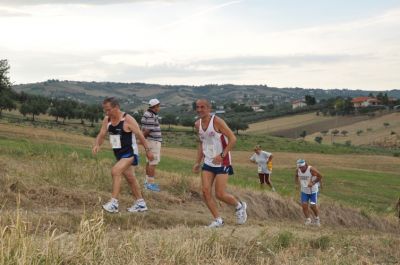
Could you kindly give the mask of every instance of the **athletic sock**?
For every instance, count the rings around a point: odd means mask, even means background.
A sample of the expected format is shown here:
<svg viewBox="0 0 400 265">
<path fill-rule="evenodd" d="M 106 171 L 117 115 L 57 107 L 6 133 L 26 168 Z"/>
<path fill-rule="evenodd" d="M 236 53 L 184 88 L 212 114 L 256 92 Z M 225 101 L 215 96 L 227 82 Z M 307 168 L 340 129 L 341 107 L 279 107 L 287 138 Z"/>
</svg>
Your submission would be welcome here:
<svg viewBox="0 0 400 265">
<path fill-rule="evenodd" d="M 236 207 L 236 210 L 238 210 L 242 208 L 242 203 L 239 201 Z"/>
<path fill-rule="evenodd" d="M 223 223 L 223 219 L 221 217 L 217 217 L 216 220 L 218 223 Z"/>
<path fill-rule="evenodd" d="M 113 204 L 117 204 L 118 206 L 118 199 L 112 198 L 111 197 L 111 201 Z"/>
</svg>

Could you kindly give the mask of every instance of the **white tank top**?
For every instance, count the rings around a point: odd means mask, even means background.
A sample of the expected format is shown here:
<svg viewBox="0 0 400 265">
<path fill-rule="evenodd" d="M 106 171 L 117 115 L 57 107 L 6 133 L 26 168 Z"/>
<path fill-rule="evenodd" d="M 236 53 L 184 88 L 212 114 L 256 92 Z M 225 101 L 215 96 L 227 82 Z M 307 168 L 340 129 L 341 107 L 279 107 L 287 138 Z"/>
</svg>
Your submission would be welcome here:
<svg viewBox="0 0 400 265">
<path fill-rule="evenodd" d="M 202 121 L 200 118 L 199 131 L 199 137 L 202 143 L 202 146 L 204 158 L 204 163 L 208 165 L 213 167 L 230 166 L 231 164 L 231 160 L 230 151 L 224 158 L 222 164 L 215 164 L 212 162 L 213 158 L 220 155 L 228 144 L 228 140 L 226 136 L 214 130 L 214 122 L 215 114 L 211 118 L 207 129 L 205 131 L 202 127 Z"/>
<path fill-rule="evenodd" d="M 311 166 L 308 166 L 306 171 L 303 173 L 299 168 L 297 173 L 299 177 L 301 187 L 301 191 L 304 193 L 309 194 L 318 192 L 318 189 L 319 183 L 314 184 L 311 188 L 307 186 L 309 185 L 310 181 L 314 181 L 318 178 L 316 176 L 312 176 L 311 171 Z"/>
</svg>

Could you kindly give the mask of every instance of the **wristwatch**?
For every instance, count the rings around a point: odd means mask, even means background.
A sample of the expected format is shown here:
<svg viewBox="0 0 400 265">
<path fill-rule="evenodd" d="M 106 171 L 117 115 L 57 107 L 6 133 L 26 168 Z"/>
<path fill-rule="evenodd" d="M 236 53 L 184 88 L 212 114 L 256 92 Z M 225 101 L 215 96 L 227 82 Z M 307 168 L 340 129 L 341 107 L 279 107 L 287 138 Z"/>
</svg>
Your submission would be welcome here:
<svg viewBox="0 0 400 265">
<path fill-rule="evenodd" d="M 223 152 L 220 153 L 221 158 L 224 158 L 225 156 Z"/>
</svg>

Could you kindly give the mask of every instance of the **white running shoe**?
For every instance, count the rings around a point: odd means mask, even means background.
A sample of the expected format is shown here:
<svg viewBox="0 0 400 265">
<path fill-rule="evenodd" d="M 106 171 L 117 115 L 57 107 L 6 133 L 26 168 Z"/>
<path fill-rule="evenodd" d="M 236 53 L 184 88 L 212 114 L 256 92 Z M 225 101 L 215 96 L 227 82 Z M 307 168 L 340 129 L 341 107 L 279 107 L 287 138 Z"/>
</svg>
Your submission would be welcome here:
<svg viewBox="0 0 400 265">
<path fill-rule="evenodd" d="M 237 224 L 244 224 L 247 220 L 247 204 L 244 202 L 240 202 L 242 206 L 242 207 L 236 210 Z"/>
<path fill-rule="evenodd" d="M 132 213 L 141 212 L 147 211 L 148 209 L 145 202 L 143 201 L 141 202 L 135 202 L 131 207 L 127 208 L 127 211 Z"/>
<path fill-rule="evenodd" d="M 116 203 L 110 200 L 110 201 L 103 205 L 102 208 L 106 211 L 110 213 L 118 213 L 118 203 Z"/>
<path fill-rule="evenodd" d="M 315 218 L 313 222 L 313 225 L 320 227 L 321 226 L 320 221 L 320 219 L 319 218 Z"/>
<path fill-rule="evenodd" d="M 215 220 L 214 220 L 211 224 L 206 227 L 209 228 L 218 228 L 224 226 L 224 221 L 222 221 L 224 220 L 220 221 L 217 219 Z"/>
<path fill-rule="evenodd" d="M 306 218 L 305 223 L 303 223 L 307 226 L 312 224 L 311 218 Z"/>
</svg>

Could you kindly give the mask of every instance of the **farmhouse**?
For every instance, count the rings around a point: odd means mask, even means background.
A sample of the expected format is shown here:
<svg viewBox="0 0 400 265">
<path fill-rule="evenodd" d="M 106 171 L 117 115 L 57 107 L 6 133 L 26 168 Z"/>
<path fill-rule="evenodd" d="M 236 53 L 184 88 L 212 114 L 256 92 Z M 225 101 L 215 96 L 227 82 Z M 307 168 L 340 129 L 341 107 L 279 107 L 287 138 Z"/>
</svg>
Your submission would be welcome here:
<svg viewBox="0 0 400 265">
<path fill-rule="evenodd" d="M 300 99 L 298 100 L 292 101 L 292 109 L 302 108 L 303 107 L 307 106 L 307 105 L 304 99 Z"/>
<path fill-rule="evenodd" d="M 356 108 L 361 108 L 371 106 L 375 106 L 380 104 L 380 101 L 377 99 L 373 97 L 357 97 L 352 99 L 353 106 Z"/>
</svg>

